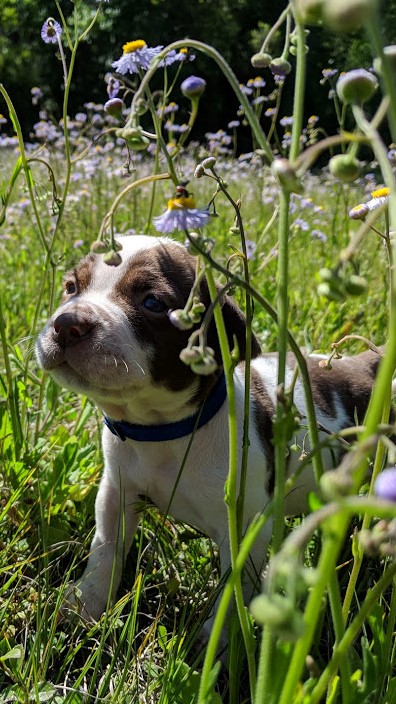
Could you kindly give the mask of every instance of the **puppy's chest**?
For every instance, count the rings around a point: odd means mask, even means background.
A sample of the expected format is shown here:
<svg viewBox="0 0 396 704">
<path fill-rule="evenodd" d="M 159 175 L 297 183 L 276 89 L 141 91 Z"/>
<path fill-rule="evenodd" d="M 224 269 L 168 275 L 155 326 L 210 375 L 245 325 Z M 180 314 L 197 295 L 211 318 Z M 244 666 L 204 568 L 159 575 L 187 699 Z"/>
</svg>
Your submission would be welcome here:
<svg viewBox="0 0 396 704">
<path fill-rule="evenodd" d="M 224 486 L 228 468 L 227 443 L 205 443 L 205 434 L 198 433 L 190 448 L 188 437 L 177 441 L 154 443 L 138 443 L 127 441 L 113 450 L 107 463 L 105 471 L 111 473 L 113 481 L 120 475 L 128 495 L 147 496 L 158 508 L 161 512 L 168 513 L 178 520 L 195 526 L 206 533 L 211 533 L 211 516 L 223 511 L 224 501 Z"/>
</svg>

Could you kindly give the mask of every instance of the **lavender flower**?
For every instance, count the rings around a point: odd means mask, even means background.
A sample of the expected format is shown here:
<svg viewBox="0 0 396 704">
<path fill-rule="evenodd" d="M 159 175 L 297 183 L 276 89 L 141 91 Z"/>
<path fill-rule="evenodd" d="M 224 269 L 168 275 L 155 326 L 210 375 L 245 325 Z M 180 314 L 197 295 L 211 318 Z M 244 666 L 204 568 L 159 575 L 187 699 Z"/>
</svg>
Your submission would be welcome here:
<svg viewBox="0 0 396 704">
<path fill-rule="evenodd" d="M 43 24 L 41 30 L 41 37 L 44 42 L 48 44 L 58 44 L 58 39 L 62 33 L 62 28 L 60 24 L 56 20 L 52 18 L 48 18 Z"/>
<path fill-rule="evenodd" d="M 391 501 L 396 502 L 396 467 L 392 467 L 383 470 L 376 479 L 375 484 L 375 494 L 380 498 Z"/>
<path fill-rule="evenodd" d="M 119 73 L 123 75 L 130 73 L 131 74 L 137 74 L 141 71 L 146 71 L 149 67 L 151 60 L 159 54 L 163 47 L 164 46 L 158 46 L 153 48 L 149 48 L 144 40 L 138 39 L 139 40 L 130 41 L 123 45 L 123 55 L 116 61 L 112 63 L 112 67 Z"/>
</svg>

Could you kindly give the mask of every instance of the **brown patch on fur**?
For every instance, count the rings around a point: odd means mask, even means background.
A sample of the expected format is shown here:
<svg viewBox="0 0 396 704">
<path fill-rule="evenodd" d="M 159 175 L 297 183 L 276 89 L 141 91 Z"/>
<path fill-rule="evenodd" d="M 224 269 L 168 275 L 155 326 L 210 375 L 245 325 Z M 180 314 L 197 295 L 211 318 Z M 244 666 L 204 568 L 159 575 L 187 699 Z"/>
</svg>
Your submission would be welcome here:
<svg viewBox="0 0 396 704">
<path fill-rule="evenodd" d="M 272 442 L 273 433 L 272 430 L 272 422 L 275 412 L 274 404 L 270 398 L 260 375 L 253 367 L 251 370 L 251 394 L 253 401 L 253 417 L 264 453 L 267 463 L 267 470 L 268 474 L 267 483 L 267 489 L 271 495 L 274 487 L 274 446 Z"/>
<path fill-rule="evenodd" d="M 91 282 L 94 268 L 94 264 L 96 259 L 96 255 L 90 254 L 80 262 L 77 267 L 68 272 L 63 279 L 64 291 L 62 298 L 62 303 L 68 300 L 69 296 L 66 290 L 66 286 L 70 283 L 75 283 L 76 287 L 76 291 L 73 295 L 81 294 L 83 292 L 88 288 Z"/>
<path fill-rule="evenodd" d="M 138 252 L 133 256 L 128 270 L 117 284 L 113 296 L 122 307 L 130 320 L 135 333 L 143 345 L 149 345 L 154 351 L 154 357 L 151 363 L 150 371 L 153 381 L 175 391 L 187 388 L 199 379 L 199 387 L 195 400 L 200 401 L 205 397 L 217 378 L 218 374 L 207 377 L 198 377 L 179 358 L 180 351 L 185 348 L 193 329 L 185 331 L 177 329 L 169 320 L 168 311 L 183 308 L 186 303 L 195 279 L 195 258 L 184 249 L 176 245 L 169 244 Z M 232 347 L 234 335 L 237 338 L 242 360 L 245 354 L 245 338 L 246 324 L 243 314 L 229 297 L 224 296 L 222 307 L 228 338 Z M 217 362 L 221 364 L 220 349 L 214 321 L 209 326 L 207 343 L 214 349 Z M 148 295 L 153 295 L 164 303 L 164 311 L 159 313 L 151 312 L 144 307 L 143 302 Z M 201 299 L 207 308 L 210 302 L 206 281 L 201 286 Z M 252 344 L 254 357 L 261 350 L 255 337 Z"/>
<path fill-rule="evenodd" d="M 332 360 L 332 369 L 327 369 L 320 366 L 317 359 L 307 358 L 307 364 L 310 377 L 313 396 L 315 404 L 327 415 L 336 416 L 336 405 L 337 400 L 342 404 L 352 425 L 356 422 L 357 417 L 358 423 L 362 423 L 369 401 L 372 387 L 381 357 L 380 355 L 370 350 L 355 356 Z"/>
</svg>

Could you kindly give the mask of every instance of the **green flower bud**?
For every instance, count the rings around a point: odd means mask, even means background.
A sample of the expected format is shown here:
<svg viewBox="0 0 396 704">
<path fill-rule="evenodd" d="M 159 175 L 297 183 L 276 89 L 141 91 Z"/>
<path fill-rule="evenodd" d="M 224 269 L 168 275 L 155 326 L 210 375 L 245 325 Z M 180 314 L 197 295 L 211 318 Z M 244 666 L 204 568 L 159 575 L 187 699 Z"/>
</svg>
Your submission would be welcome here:
<svg viewBox="0 0 396 704">
<path fill-rule="evenodd" d="M 320 280 L 326 282 L 330 282 L 333 278 L 334 275 L 332 270 L 328 268 L 321 268 L 318 273 L 319 277 Z"/>
<path fill-rule="evenodd" d="M 189 315 L 184 309 L 179 309 L 170 311 L 169 316 L 169 320 L 174 326 L 180 330 L 188 330 L 192 328 L 194 324 Z"/>
<path fill-rule="evenodd" d="M 269 625 L 278 636 L 287 640 L 296 640 L 301 636 L 304 631 L 304 624 L 302 614 L 296 610 L 295 605 L 286 597 L 276 594 L 270 596 L 262 594 L 253 599 L 249 607 L 253 617 L 260 625 Z"/>
<path fill-rule="evenodd" d="M 90 248 L 91 251 L 95 253 L 104 253 L 108 251 L 108 245 L 102 240 L 97 240 L 93 242 L 92 241 Z"/>
<path fill-rule="evenodd" d="M 365 69 L 355 69 L 340 75 L 336 85 L 336 90 L 339 97 L 342 101 L 351 104 L 362 105 L 373 96 L 378 87 L 378 82 L 375 76 Z"/>
<path fill-rule="evenodd" d="M 373 7 L 377 4 L 375 0 L 324 0 L 323 7 L 323 20 L 331 30 L 343 32 L 353 32 L 359 29 L 369 17 Z"/>
<path fill-rule="evenodd" d="M 305 24 L 313 24 L 317 23 L 321 21 L 322 17 L 323 4 L 324 0 L 296 0 L 296 6 L 299 13 L 302 19 Z"/>
<path fill-rule="evenodd" d="M 356 180 L 360 176 L 361 169 L 359 161 L 353 156 L 346 154 L 340 154 L 331 158 L 329 164 L 330 173 L 339 180 L 345 183 L 350 183 Z"/>
<path fill-rule="evenodd" d="M 290 62 L 285 59 L 281 57 L 277 57 L 270 62 L 269 67 L 273 75 L 284 77 L 290 73 L 292 69 Z"/>
<path fill-rule="evenodd" d="M 124 127 L 116 130 L 116 136 L 125 140 L 129 148 L 134 151 L 141 151 L 146 150 L 150 143 L 150 141 L 147 137 L 142 134 L 142 129 L 139 127 Z"/>
<path fill-rule="evenodd" d="M 335 500 L 350 495 L 353 490 L 353 481 L 351 475 L 344 471 L 332 470 L 324 473 L 320 479 L 320 489 L 324 497 L 328 500 Z"/>
<path fill-rule="evenodd" d="M 326 298 L 331 301 L 341 302 L 345 300 L 345 296 L 339 291 L 335 288 L 332 287 L 330 283 L 324 282 L 318 285 L 317 290 L 318 295 Z"/>
<path fill-rule="evenodd" d="M 268 53 L 258 52 L 251 57 L 251 63 L 254 68 L 258 68 L 259 69 L 268 67 L 272 60 L 272 56 Z"/>
<path fill-rule="evenodd" d="M 122 263 L 122 259 L 119 253 L 113 250 L 110 251 L 103 255 L 103 260 L 107 265 L 114 266 L 118 266 Z"/>
<path fill-rule="evenodd" d="M 183 349 L 180 353 L 179 358 L 187 365 L 201 361 L 203 357 L 203 351 L 201 347 L 196 346 L 192 346 Z"/>
<path fill-rule="evenodd" d="M 217 370 L 218 366 L 216 360 L 210 355 L 204 355 L 202 359 L 199 361 L 191 363 L 191 368 L 193 372 L 199 375 L 208 376 L 212 374 Z"/>
<path fill-rule="evenodd" d="M 393 73 L 396 73 L 396 45 L 391 45 L 384 47 L 383 51 L 385 55 L 388 59 L 388 61 L 391 65 Z M 376 72 L 381 75 L 382 71 L 382 60 L 379 56 L 374 59 L 373 65 Z"/>
<path fill-rule="evenodd" d="M 284 158 L 276 158 L 273 162 L 271 167 L 274 174 L 277 176 L 280 183 L 286 191 L 302 194 L 304 190 L 295 170 L 289 161 Z"/>
<path fill-rule="evenodd" d="M 359 296 L 367 290 L 367 281 L 363 277 L 356 275 L 351 275 L 345 279 L 344 283 L 345 291 L 349 294 L 353 296 Z"/>
</svg>

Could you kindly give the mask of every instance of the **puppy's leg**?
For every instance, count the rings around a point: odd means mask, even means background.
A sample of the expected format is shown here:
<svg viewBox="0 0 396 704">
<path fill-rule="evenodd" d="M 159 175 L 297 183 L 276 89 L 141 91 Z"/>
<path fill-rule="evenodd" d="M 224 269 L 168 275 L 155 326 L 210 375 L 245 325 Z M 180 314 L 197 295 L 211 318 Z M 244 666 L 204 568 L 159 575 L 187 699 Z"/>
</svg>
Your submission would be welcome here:
<svg viewBox="0 0 396 704">
<path fill-rule="evenodd" d="M 80 613 L 89 620 L 97 620 L 105 610 L 110 594 L 110 600 L 114 598 L 120 581 L 123 565 L 131 545 L 133 537 L 136 531 L 139 517 L 135 510 L 138 498 L 135 492 L 126 491 L 121 482 L 119 486 L 114 485 L 105 472 L 100 483 L 95 505 L 96 525 L 96 531 L 92 542 L 87 566 L 82 577 L 75 585 L 74 597 L 67 596 L 67 602 L 77 601 Z"/>
</svg>

